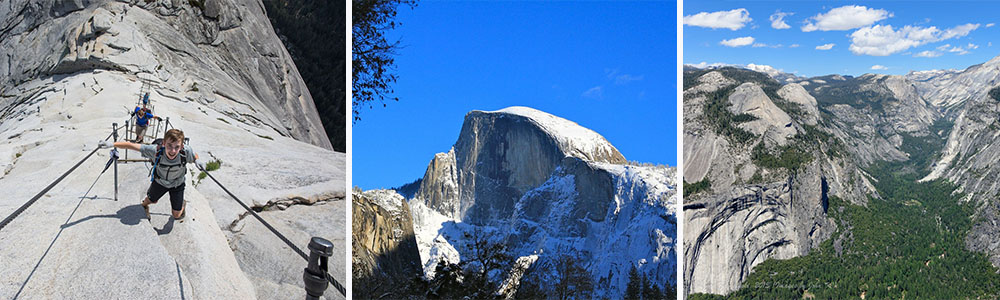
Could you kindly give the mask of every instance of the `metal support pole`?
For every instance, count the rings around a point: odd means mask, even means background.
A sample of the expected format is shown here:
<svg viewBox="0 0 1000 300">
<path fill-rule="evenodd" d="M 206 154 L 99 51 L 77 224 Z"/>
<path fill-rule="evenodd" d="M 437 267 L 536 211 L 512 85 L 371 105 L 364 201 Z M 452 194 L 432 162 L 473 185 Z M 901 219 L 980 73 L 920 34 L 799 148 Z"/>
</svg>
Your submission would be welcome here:
<svg viewBox="0 0 1000 300">
<path fill-rule="evenodd" d="M 303 277 L 305 288 L 307 293 L 306 300 L 319 299 L 324 293 L 328 286 L 328 282 L 326 276 L 328 269 L 328 260 L 333 251 L 333 244 L 328 240 L 318 237 L 313 237 L 308 246 L 310 252 L 308 262 L 308 267 L 304 269 Z"/>
<path fill-rule="evenodd" d="M 131 120 L 126 120 L 125 125 L 125 140 L 131 142 L 130 135 L 130 133 L 131 129 L 129 125 Z M 127 155 L 128 151 L 126 148 L 124 151 L 124 159 L 128 159 Z"/>
<path fill-rule="evenodd" d="M 114 168 L 114 177 L 115 177 L 114 181 L 115 201 L 118 201 L 118 163 L 116 158 L 115 157 Z M 117 141 L 118 139 L 118 130 L 117 123 L 113 123 L 113 141 Z"/>
</svg>

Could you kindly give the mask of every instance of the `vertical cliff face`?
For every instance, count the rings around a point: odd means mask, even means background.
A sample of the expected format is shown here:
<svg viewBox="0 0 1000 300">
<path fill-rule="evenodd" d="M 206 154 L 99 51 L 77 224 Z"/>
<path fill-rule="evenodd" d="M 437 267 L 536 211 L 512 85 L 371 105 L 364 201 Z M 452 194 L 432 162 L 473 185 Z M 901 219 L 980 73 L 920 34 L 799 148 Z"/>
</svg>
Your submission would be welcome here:
<svg viewBox="0 0 1000 300">
<path fill-rule="evenodd" d="M 473 259 L 474 255 L 469 249 L 469 236 L 485 232 L 495 241 L 500 242 L 519 263 L 509 271 L 510 277 L 493 279 L 504 282 L 501 292 L 510 296 L 524 279 L 550 291 L 565 274 L 558 273 L 559 260 L 566 256 L 581 263 L 587 279 L 595 285 L 594 296 L 619 298 L 623 296 L 630 268 L 634 266 L 662 288 L 673 287 L 676 282 L 676 220 L 673 207 L 678 197 L 675 193 L 674 169 L 663 166 L 632 165 L 606 140 L 598 134 L 575 123 L 531 108 L 512 107 L 492 112 L 474 111 L 467 114 L 458 140 L 449 152 L 437 154 L 429 164 L 418 193 L 409 202 L 413 210 L 415 231 L 425 274 L 431 278 L 440 262 L 456 263 Z"/>
<path fill-rule="evenodd" d="M 440 153 L 436 154 L 428 166 L 415 195 L 415 198 L 426 199 L 428 207 L 433 207 L 442 214 L 456 218 L 462 213 L 460 203 L 454 200 L 459 198 L 457 167 L 456 167 L 454 148 L 446 153 Z"/>
<path fill-rule="evenodd" d="M 359 298 L 400 297 L 405 294 L 410 283 L 422 275 L 420 258 L 414 234 L 411 212 L 403 197 L 390 190 L 374 190 L 353 194 L 352 244 L 353 254 L 353 294 Z"/>
<path fill-rule="evenodd" d="M 614 147 L 598 134 L 574 123 L 530 108 L 514 107 L 494 112 L 473 111 L 466 115 L 459 138 L 452 150 L 446 153 L 436 155 L 428 168 L 417 197 L 426 202 L 428 206 L 447 216 L 480 225 L 486 220 L 510 215 L 513 211 L 513 205 L 525 192 L 542 184 L 565 157 L 573 157 L 600 162 L 624 163 L 625 159 Z"/>
<path fill-rule="evenodd" d="M 942 152 L 934 163 L 931 172 L 923 180 L 945 179 L 959 185 L 965 194 L 965 199 L 976 203 L 977 210 L 975 216 L 977 222 L 970 231 L 965 241 L 970 250 L 986 253 L 994 266 L 1000 268 L 1000 244 L 998 240 L 1000 229 L 1000 203 L 997 199 L 1000 186 L 995 179 L 1000 173 L 1000 155 L 996 155 L 1000 149 L 1000 102 L 997 98 L 1000 82 L 1000 56 L 985 63 L 973 66 L 961 71 L 951 71 L 928 73 L 912 73 L 908 76 L 925 75 L 921 78 L 927 93 L 938 97 L 935 101 L 949 110 L 949 115 L 953 117 L 953 124 Z"/>
</svg>

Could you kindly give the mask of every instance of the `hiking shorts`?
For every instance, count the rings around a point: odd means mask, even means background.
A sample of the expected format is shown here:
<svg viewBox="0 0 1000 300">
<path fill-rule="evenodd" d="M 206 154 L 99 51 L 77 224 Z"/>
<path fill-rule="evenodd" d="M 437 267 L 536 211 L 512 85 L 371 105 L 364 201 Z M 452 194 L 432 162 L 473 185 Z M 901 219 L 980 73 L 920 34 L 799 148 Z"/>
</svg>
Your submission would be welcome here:
<svg viewBox="0 0 1000 300">
<path fill-rule="evenodd" d="M 151 203 L 157 203 L 160 198 L 166 193 L 169 192 L 172 211 L 180 211 L 184 206 L 184 199 L 183 199 L 185 183 L 173 188 L 167 188 L 161 185 L 154 180 L 151 184 L 147 192 L 147 196 Z"/>
<path fill-rule="evenodd" d="M 137 140 L 141 141 L 143 136 L 144 135 L 147 128 L 147 126 L 142 126 L 136 125 L 135 128 L 136 140 Z"/>
</svg>

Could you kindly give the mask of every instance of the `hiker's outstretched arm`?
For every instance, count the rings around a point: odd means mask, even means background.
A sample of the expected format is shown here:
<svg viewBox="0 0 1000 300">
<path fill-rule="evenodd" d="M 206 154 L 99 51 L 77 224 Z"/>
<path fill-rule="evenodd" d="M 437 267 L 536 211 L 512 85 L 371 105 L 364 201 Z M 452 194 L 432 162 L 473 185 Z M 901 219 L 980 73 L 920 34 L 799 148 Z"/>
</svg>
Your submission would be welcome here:
<svg viewBox="0 0 1000 300">
<path fill-rule="evenodd" d="M 141 150 L 140 149 L 140 144 L 124 141 L 119 141 L 121 142 L 116 142 L 114 143 L 114 147 L 118 148 L 127 149 L 137 151 Z"/>
</svg>

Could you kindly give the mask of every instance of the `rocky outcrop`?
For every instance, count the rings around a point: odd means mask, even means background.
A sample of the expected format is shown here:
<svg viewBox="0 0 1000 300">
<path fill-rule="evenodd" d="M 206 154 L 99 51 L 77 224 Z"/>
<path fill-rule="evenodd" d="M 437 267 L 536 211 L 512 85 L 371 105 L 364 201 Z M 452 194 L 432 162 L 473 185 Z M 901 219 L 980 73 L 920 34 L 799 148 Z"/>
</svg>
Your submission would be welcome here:
<svg viewBox="0 0 1000 300">
<path fill-rule="evenodd" d="M 790 83 L 781 87 L 777 92 L 780 97 L 791 102 L 799 105 L 804 111 L 803 122 L 808 125 L 816 125 L 819 118 L 820 118 L 819 114 L 818 105 L 816 99 L 805 90 L 800 84 L 794 83 Z"/>
<path fill-rule="evenodd" d="M 356 297 L 364 298 L 399 297 L 406 294 L 408 285 L 422 275 L 420 258 L 414 234 L 410 209 L 403 197 L 390 190 L 374 190 L 353 194 L 352 247 L 353 292 Z"/>
<path fill-rule="evenodd" d="M 752 185 L 735 186 L 724 192 L 690 201 L 685 201 L 686 233 L 695 235 L 685 239 L 685 277 L 688 290 L 695 293 L 726 294 L 737 289 L 756 265 L 767 259 L 786 259 L 808 254 L 810 250 L 828 238 L 836 229 L 835 221 L 826 217 L 828 206 L 828 183 L 825 177 L 817 176 L 819 165 L 812 165 L 810 170 L 788 178 L 786 182 Z"/>
<path fill-rule="evenodd" d="M 513 211 L 515 201 L 528 191 L 542 184 L 555 169 L 564 157 L 574 157 L 599 162 L 623 163 L 626 159 L 600 135 L 575 123 L 527 107 L 513 107 L 494 112 L 474 111 L 466 115 L 459 138 L 449 153 L 436 155 L 425 173 L 435 176 L 425 177 L 418 192 L 418 198 L 423 200 L 431 208 L 447 216 L 475 224 L 492 217 L 510 215 Z M 456 191 L 458 198 L 452 197 Z"/>
<path fill-rule="evenodd" d="M 474 111 L 467 114 L 458 140 L 449 152 L 437 154 L 427 168 L 419 190 L 409 204 L 413 211 L 414 228 L 425 274 L 431 278 L 439 262 L 455 263 L 472 259 L 476 255 L 469 250 L 470 236 L 481 236 L 486 232 L 490 240 L 501 242 L 518 263 L 502 278 L 490 278 L 502 284 L 500 293 L 511 296 L 521 280 L 530 280 L 544 290 L 551 290 L 560 277 L 556 267 L 560 258 L 568 256 L 575 260 L 588 262 L 584 267 L 595 288 L 595 297 L 619 298 L 623 296 L 630 268 L 634 266 L 662 288 L 676 284 L 676 219 L 673 206 L 677 199 L 674 169 L 662 166 L 628 164 L 623 155 L 600 135 L 575 123 L 531 108 L 513 107 L 492 112 Z"/>
<path fill-rule="evenodd" d="M 416 193 L 414 198 L 426 199 L 427 206 L 436 208 L 438 211 L 447 216 L 456 217 L 460 215 L 461 211 L 459 203 L 453 200 L 458 199 L 458 185 L 457 170 L 454 149 L 446 153 L 437 153 L 429 164 Z"/>
<path fill-rule="evenodd" d="M 765 135 L 779 145 L 785 145 L 790 137 L 796 133 L 796 129 L 792 127 L 791 118 L 786 112 L 776 106 L 758 85 L 753 83 L 745 83 L 740 85 L 729 95 L 728 100 L 731 105 L 729 108 L 734 114 L 750 114 L 758 119 L 740 124 L 739 127 L 745 129 L 754 134 L 759 135 Z"/>
</svg>

